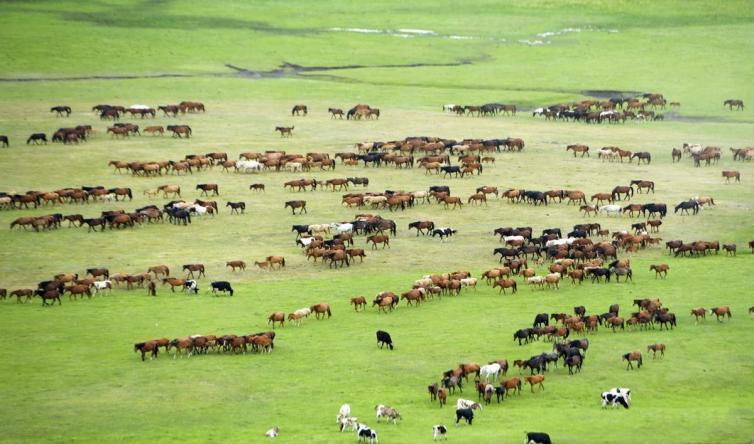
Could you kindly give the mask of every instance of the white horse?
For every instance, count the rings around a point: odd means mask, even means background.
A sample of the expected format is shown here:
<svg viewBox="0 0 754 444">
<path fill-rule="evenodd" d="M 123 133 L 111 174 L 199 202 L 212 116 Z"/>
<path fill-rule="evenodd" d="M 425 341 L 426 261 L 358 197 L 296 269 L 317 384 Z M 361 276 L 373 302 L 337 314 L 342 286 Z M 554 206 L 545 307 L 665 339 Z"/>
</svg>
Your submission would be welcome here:
<svg viewBox="0 0 754 444">
<path fill-rule="evenodd" d="M 329 226 L 334 229 L 335 229 L 336 233 L 337 234 L 348 233 L 352 233 L 353 231 L 353 224 L 351 223 L 333 223 Z"/>
<path fill-rule="evenodd" d="M 133 104 L 135 105 L 131 105 L 130 109 L 134 109 L 147 110 L 151 108 L 150 106 L 141 104 Z"/>
<path fill-rule="evenodd" d="M 315 233 L 330 233 L 330 224 L 311 224 L 313 225 L 309 225 L 309 230 L 312 234 Z"/>
<path fill-rule="evenodd" d="M 294 311 L 294 314 L 301 316 L 308 317 L 311 313 L 311 309 L 307 307 L 308 308 L 297 309 L 299 310 Z"/>
<path fill-rule="evenodd" d="M 523 241 L 526 239 L 522 236 L 518 235 L 519 236 L 504 236 L 503 238 L 504 242 L 515 241 Z"/>
<path fill-rule="evenodd" d="M 197 216 L 201 216 L 206 215 L 208 211 L 207 208 L 197 204 L 193 204 L 192 208 L 193 208 Z"/>
<path fill-rule="evenodd" d="M 491 380 L 496 380 L 499 378 L 501 371 L 501 366 L 497 363 L 492 363 L 494 364 L 485 365 L 480 368 L 480 378 L 490 381 Z"/>
<path fill-rule="evenodd" d="M 611 162 L 616 159 L 618 155 L 616 153 L 609 149 L 600 149 L 598 152 L 598 157 L 602 159 L 603 161 L 607 160 Z"/>
<path fill-rule="evenodd" d="M 446 112 L 453 112 L 453 109 L 457 106 L 454 104 L 447 104 L 443 105 L 443 111 Z"/>
<path fill-rule="evenodd" d="M 468 278 L 464 278 L 460 280 L 462 287 L 474 287 L 474 288 L 476 292 L 477 279 L 472 277 Z M 420 290 L 424 290 L 423 288 Z"/>
<path fill-rule="evenodd" d="M 350 417 L 351 409 L 350 405 L 346 403 L 347 404 L 344 404 L 340 407 L 338 415 L 336 417 L 336 422 L 339 423 L 343 420 L 341 419 L 347 418 L 349 415 Z"/>
<path fill-rule="evenodd" d="M 112 282 L 109 280 L 104 280 L 102 281 L 94 281 L 93 285 L 95 289 L 95 294 L 99 294 L 101 290 L 102 291 L 107 290 L 109 294 L 110 292 L 111 294 L 112 286 Z"/>
<path fill-rule="evenodd" d="M 611 205 L 606 205 L 599 207 L 598 208 L 598 212 L 607 214 L 608 216 L 612 214 L 617 214 L 619 217 L 621 214 L 622 208 L 620 205 L 610 204 Z"/>
<path fill-rule="evenodd" d="M 466 408 L 477 409 L 482 410 L 482 406 L 478 403 L 470 400 L 467 400 L 459 398 L 456 405 L 458 409 L 462 409 Z"/>
<path fill-rule="evenodd" d="M 254 172 L 256 173 L 261 172 L 263 165 L 255 160 L 238 160 L 235 165 L 236 171 L 245 172 L 243 173 Z"/>
<path fill-rule="evenodd" d="M 568 239 L 553 239 L 548 241 L 547 241 L 545 245 L 547 247 L 565 245 L 568 243 Z"/>
<path fill-rule="evenodd" d="M 532 117 L 544 115 L 545 112 L 549 111 L 549 109 L 540 107 L 533 110 L 532 115 Z"/>
</svg>

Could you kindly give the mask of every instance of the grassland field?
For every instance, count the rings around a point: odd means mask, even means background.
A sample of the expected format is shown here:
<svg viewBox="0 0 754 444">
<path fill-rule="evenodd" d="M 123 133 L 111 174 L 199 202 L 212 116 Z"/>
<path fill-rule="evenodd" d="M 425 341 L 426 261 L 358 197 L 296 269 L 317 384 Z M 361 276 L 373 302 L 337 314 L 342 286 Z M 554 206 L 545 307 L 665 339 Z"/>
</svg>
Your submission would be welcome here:
<svg viewBox="0 0 754 444">
<path fill-rule="evenodd" d="M 164 262 L 175 275 L 182 263 L 202 262 L 208 267 L 197 297 L 159 288 L 155 299 L 142 290 L 115 289 L 111 295 L 44 308 L 40 302 L 0 301 L 0 329 L 7 341 L 0 351 L 0 442 L 263 442 L 266 429 L 280 426 L 279 442 L 354 443 L 354 433 L 338 433 L 334 418 L 342 402 L 351 403 L 354 415 L 377 429 L 381 443 L 429 442 L 432 425 L 454 423 L 454 408 L 430 403 L 425 387 L 460 362 L 526 358 L 551 348 L 547 341 L 517 346 L 510 337 L 540 312 L 570 312 L 577 304 L 600 314 L 616 301 L 627 314 L 634 298 L 658 297 L 680 317 L 677 329 L 594 333 L 582 373 L 571 377 L 563 367 L 547 372 L 544 391 L 524 392 L 478 413 L 473 426 L 450 427 L 449 442 L 523 442 L 524 431 L 547 431 L 557 443 L 595 442 L 744 443 L 754 439 L 754 398 L 750 278 L 754 256 L 745 246 L 754 236 L 753 164 L 733 161 L 728 148 L 752 145 L 752 111 L 731 112 L 721 106 L 726 98 L 751 99 L 753 9 L 749 2 L 481 2 L 460 7 L 451 2 L 356 4 L 344 2 L 29 2 L 0 1 L 0 133 L 10 136 L 11 148 L 0 150 L 0 191 L 48 190 L 85 185 L 133 187 L 135 200 L 109 204 L 67 205 L 0 212 L 0 288 L 30 287 L 58 272 L 82 272 L 95 265 L 130 274 Z M 283 191 L 283 182 L 299 177 L 368 176 L 368 191 L 425 189 L 443 183 L 465 199 L 480 185 L 537 189 L 580 189 L 591 195 L 640 178 L 656 181 L 655 195 L 635 195 L 630 202 L 675 204 L 696 195 L 712 195 L 718 205 L 695 216 L 668 215 L 658 235 L 664 239 L 713 240 L 739 244 L 737 257 L 671 258 L 660 246 L 621 256 L 632 260 L 634 283 L 562 285 L 560 290 L 536 291 L 520 282 L 517 295 L 501 295 L 486 286 L 384 315 L 371 308 L 356 314 L 347 302 L 351 296 L 406 290 L 422 275 L 464 269 L 476 275 L 498 263 L 491 250 L 500 245 L 492 230 L 499 226 L 570 227 L 590 220 L 566 203 L 537 207 L 498 200 L 453 211 L 427 203 L 399 212 L 377 211 L 399 225 L 390 249 L 369 251 L 365 261 L 337 271 L 306 260 L 289 229 L 292 224 L 347 221 L 359 212 L 340 206 L 340 191 Z M 495 165 L 468 179 L 445 179 L 415 170 L 337 166 L 334 172 L 237 174 L 214 169 L 186 176 L 134 177 L 108 169 L 108 160 L 164 160 L 222 150 L 235 159 L 240 152 L 276 149 L 302 153 L 351 151 L 355 142 L 397 139 L 412 135 L 488 138 L 521 137 L 527 142 L 523 153 L 497 153 Z M 186 199 L 198 198 L 197 183 L 219 183 L 220 202 L 245 200 L 247 214 L 193 219 L 189 228 L 160 223 L 98 233 L 72 227 L 38 233 L 7 229 L 16 217 L 52 213 L 97 215 L 104 210 L 166 203 L 141 193 L 163 183 L 181 184 Z M 589 90 L 658 92 L 683 104 L 662 122 L 603 125 L 542 121 L 523 111 L 515 117 L 475 118 L 442 114 L 443 103 L 516 103 L 522 109 L 583 98 Z M 134 342 L 160 337 L 264 331 L 270 311 L 289 311 L 318 302 L 330 302 L 333 318 L 280 328 L 272 355 L 213 354 L 173 360 L 168 354 L 144 364 L 132 350 Z M 190 140 L 144 136 L 115 141 L 104 133 L 108 124 L 89 111 L 94 104 L 171 103 L 186 99 L 205 102 L 207 113 L 149 120 L 149 124 L 187 123 L 195 130 Z M 574 142 L 652 152 L 651 165 L 604 163 L 596 158 L 574 158 L 564 147 Z M 29 133 L 88 123 L 98 131 L 85 145 L 25 146 Z M 724 147 L 720 164 L 695 169 L 688 157 L 673 165 L 669 151 L 685 142 Z M 366 102 L 382 109 L 379 121 L 330 121 L 327 107 L 346 107 Z M 626 371 L 619 355 L 655 342 L 668 344 L 667 356 L 653 361 L 648 354 L 640 371 Z M 227 260 L 255 261 L 272 254 L 286 256 L 286 269 L 267 273 L 252 269 L 234 273 L 223 267 Z M 617 385 L 633 389 L 633 405 L 628 411 L 602 411 L 598 394 Z M 421 219 L 456 228 L 459 234 L 447 242 L 416 236 L 407 223 Z M 732 320 L 694 323 L 690 308 L 731 305 Z M 380 402 L 397 408 L 405 419 L 398 425 L 376 424 L 373 407 Z M 234 297 L 212 297 L 206 290 L 211 280 L 229 280 L 237 290 Z M 643 219 L 600 216 L 592 219 L 615 232 Z M 393 352 L 375 349 L 374 330 L 388 330 L 397 344 Z M 283 201 L 307 199 L 309 214 L 292 216 Z M 656 280 L 648 265 L 670 263 L 669 278 Z M 56 118 L 48 108 L 67 103 L 75 111 L 69 118 Z M 722 169 L 741 170 L 741 184 L 724 184 Z M 314 71 L 275 70 L 285 63 L 309 67 L 349 67 Z M 272 128 L 295 124 L 294 137 L 282 140 Z M 309 105 L 308 117 L 290 117 L 295 102 Z M 250 192 L 248 185 L 265 182 L 266 193 Z M 264 73 L 240 74 L 226 64 Z M 470 385 L 463 397 L 476 399 Z M 432 30 L 431 35 L 399 30 Z"/>
</svg>

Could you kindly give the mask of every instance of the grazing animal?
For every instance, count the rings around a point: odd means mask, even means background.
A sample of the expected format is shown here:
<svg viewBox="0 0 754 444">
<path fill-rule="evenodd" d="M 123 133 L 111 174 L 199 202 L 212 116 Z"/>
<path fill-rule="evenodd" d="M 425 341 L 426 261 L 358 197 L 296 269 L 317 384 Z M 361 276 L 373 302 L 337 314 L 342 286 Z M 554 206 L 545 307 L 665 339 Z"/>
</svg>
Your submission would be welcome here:
<svg viewBox="0 0 754 444">
<path fill-rule="evenodd" d="M 276 426 L 266 432 L 265 435 L 265 436 L 270 438 L 274 438 L 278 436 L 280 431 L 279 427 Z"/>
<path fill-rule="evenodd" d="M 272 324 L 273 330 L 275 327 L 275 323 L 278 322 L 280 326 L 280 327 L 284 327 L 285 316 L 285 312 L 273 312 L 272 314 L 268 316 L 268 326 L 271 322 Z"/>
<path fill-rule="evenodd" d="M 140 352 L 141 354 L 142 361 L 145 361 L 145 357 L 147 353 L 150 353 L 150 360 L 157 358 L 158 354 L 158 345 L 156 341 L 149 341 L 145 342 L 139 343 L 134 344 L 134 352 Z"/>
<path fill-rule="evenodd" d="M 626 409 L 628 409 L 630 405 L 630 389 L 617 388 L 619 389 L 612 389 L 607 392 L 603 392 L 601 395 L 602 403 L 602 407 L 605 408 L 610 404 L 613 408 L 618 405 L 622 405 Z"/>
<path fill-rule="evenodd" d="M 656 274 L 656 279 L 659 275 L 660 276 L 664 279 L 667 275 L 667 273 L 669 269 L 670 268 L 668 264 L 660 264 L 658 265 L 651 265 L 649 269 L 649 271 L 650 271 L 654 270 Z"/>
<path fill-rule="evenodd" d="M 726 178 L 726 183 L 729 183 L 731 178 L 735 179 L 735 182 L 739 182 L 740 184 L 740 172 L 738 171 L 723 171 L 722 173 L 722 177 Z"/>
<path fill-rule="evenodd" d="M 467 423 L 468 425 L 472 425 L 473 420 L 474 416 L 473 410 L 470 408 L 460 408 L 456 410 L 456 426 L 463 418 Z"/>
<path fill-rule="evenodd" d="M 229 295 L 233 297 L 234 291 L 229 282 L 225 281 L 215 281 L 211 283 L 212 293 L 215 294 L 219 291 L 223 293 L 229 293 Z"/>
<path fill-rule="evenodd" d="M 551 444 L 550 436 L 546 433 L 536 432 L 526 432 L 526 444 Z"/>
<path fill-rule="evenodd" d="M 657 352 L 661 352 L 661 357 L 664 357 L 664 353 L 666 348 L 665 344 L 661 343 L 655 343 L 657 344 L 652 344 L 647 347 L 647 352 L 652 351 L 653 353 L 653 359 L 657 358 L 656 357 Z"/>
<path fill-rule="evenodd" d="M 277 126 L 279 127 L 275 127 L 275 131 L 279 131 L 282 138 L 283 137 L 291 137 L 294 126 L 288 127 L 281 127 Z"/>
<path fill-rule="evenodd" d="M 390 350 L 394 349 L 393 343 L 390 334 L 381 330 L 376 331 L 377 343 L 382 350 L 384 345 L 387 345 Z"/>
<path fill-rule="evenodd" d="M 443 425 L 434 425 L 433 428 L 433 440 L 443 439 L 447 439 L 447 428 Z"/>
<path fill-rule="evenodd" d="M 540 374 L 536 375 L 528 376 L 525 377 L 526 383 L 528 383 L 529 384 L 531 388 L 531 392 L 534 393 L 534 386 L 538 384 L 540 386 L 541 390 L 544 390 L 544 387 L 543 382 L 545 378 L 545 376 Z"/>
<path fill-rule="evenodd" d="M 725 319 L 726 314 L 729 320 L 731 318 L 731 314 L 730 307 L 728 306 L 721 306 L 719 307 L 715 307 L 710 310 L 711 314 L 715 314 L 717 318 L 718 322 L 721 322 L 721 318 Z"/>
<path fill-rule="evenodd" d="M 377 437 L 377 432 L 363 424 L 360 424 L 357 430 L 357 436 L 360 442 L 362 441 L 371 444 L 378 444 Z"/>
<path fill-rule="evenodd" d="M 347 418 L 349 417 L 351 412 L 351 408 L 349 404 L 345 403 L 347 404 L 344 404 L 340 407 L 338 415 L 336 417 L 336 421 L 337 423 L 341 423 L 343 419 Z"/>
</svg>

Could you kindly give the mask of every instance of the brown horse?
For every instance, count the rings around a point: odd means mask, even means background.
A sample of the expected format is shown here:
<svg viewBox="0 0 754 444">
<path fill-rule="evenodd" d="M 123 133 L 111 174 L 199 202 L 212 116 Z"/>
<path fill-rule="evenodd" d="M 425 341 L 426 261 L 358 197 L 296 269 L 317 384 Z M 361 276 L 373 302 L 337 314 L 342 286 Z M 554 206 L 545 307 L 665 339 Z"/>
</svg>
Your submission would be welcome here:
<svg viewBox="0 0 754 444">
<path fill-rule="evenodd" d="M 376 249 L 377 248 L 377 244 L 382 244 L 382 246 L 383 250 L 386 246 L 390 249 L 389 241 L 389 237 L 385 235 L 374 235 L 367 237 L 366 243 L 372 243 L 372 249 Z"/>
<path fill-rule="evenodd" d="M 634 367 L 631 361 L 637 361 L 637 368 L 640 368 L 642 366 L 643 362 L 641 353 L 637 351 L 632 351 L 634 352 L 627 353 L 622 356 L 622 359 L 627 361 L 627 366 L 626 370 L 633 369 Z"/>
<path fill-rule="evenodd" d="M 226 262 L 226 267 L 231 267 L 233 272 L 235 272 L 237 268 L 242 270 L 246 270 L 246 264 L 244 261 L 240 260 L 236 260 L 234 261 L 230 261 Z"/>
<path fill-rule="evenodd" d="M 257 191 L 265 191 L 265 185 L 260 183 L 254 183 L 256 184 L 251 184 L 249 187 L 250 190 Z"/>
<path fill-rule="evenodd" d="M 156 265 L 158 266 L 153 266 L 148 268 L 147 273 L 153 273 L 156 279 L 158 275 L 162 275 L 166 277 L 168 277 L 170 273 L 169 268 L 168 266 L 164 265 Z"/>
<path fill-rule="evenodd" d="M 153 136 L 157 134 L 163 135 L 164 134 L 164 130 L 163 126 L 157 125 L 153 126 L 145 127 L 144 131 L 145 133 L 149 133 L 153 135 Z"/>
<path fill-rule="evenodd" d="M 294 126 L 288 127 L 283 127 L 277 126 L 279 127 L 275 127 L 275 131 L 279 131 L 282 138 L 283 137 L 288 137 L 292 136 L 292 132 L 294 128 Z"/>
<path fill-rule="evenodd" d="M 26 288 L 27 289 L 17 289 L 11 292 L 10 295 L 12 298 L 13 296 L 17 297 L 17 303 L 22 303 L 21 298 L 25 298 L 24 303 L 32 299 L 34 295 L 34 290 Z"/>
<path fill-rule="evenodd" d="M 188 276 L 192 278 L 194 278 L 194 272 L 198 272 L 198 277 L 202 277 L 202 276 L 206 277 L 205 270 L 205 268 L 203 264 L 186 264 L 188 265 L 183 265 L 182 270 L 188 272 Z"/>
<path fill-rule="evenodd" d="M 659 352 L 661 353 L 661 357 L 664 357 L 664 352 L 666 348 L 665 344 L 661 343 L 656 343 L 648 346 L 647 349 L 648 352 L 651 351 L 653 352 L 653 359 L 657 358 L 656 357 L 656 353 Z"/>
<path fill-rule="evenodd" d="M 343 110 L 338 108 L 328 108 L 328 111 L 331 115 L 331 119 L 338 117 L 341 119 L 343 118 L 344 114 Z"/>
<path fill-rule="evenodd" d="M 722 177 L 726 178 L 726 183 L 729 183 L 731 178 L 735 179 L 735 181 L 740 183 L 740 172 L 738 171 L 722 171 Z"/>
<path fill-rule="evenodd" d="M 301 115 L 302 113 L 305 117 L 308 113 L 308 108 L 306 105 L 300 104 L 296 104 L 292 109 L 291 114 L 292 116 L 297 115 Z"/>
<path fill-rule="evenodd" d="M 200 196 L 202 195 L 206 195 L 208 196 L 210 191 L 213 192 L 213 196 L 219 195 L 219 186 L 216 184 L 198 184 L 196 187 L 197 190 L 202 190 L 201 194 L 200 192 Z"/>
<path fill-rule="evenodd" d="M 268 256 L 267 255 L 266 260 L 270 264 L 270 268 L 274 269 L 274 265 L 277 264 L 279 269 L 285 267 L 285 258 L 282 256 Z"/>
<path fill-rule="evenodd" d="M 166 278 L 163 278 L 162 283 L 164 284 L 162 285 L 169 284 L 171 287 L 171 291 L 174 292 L 176 287 L 183 288 L 187 280 L 183 279 L 176 278 L 170 277 Z"/>
<path fill-rule="evenodd" d="M 736 252 L 737 248 L 736 244 L 724 244 L 722 248 L 726 251 L 726 255 L 731 255 L 736 256 Z"/>
<path fill-rule="evenodd" d="M 272 314 L 268 316 L 268 326 L 271 322 L 272 324 L 273 330 L 275 327 L 275 322 L 279 323 L 281 327 L 284 327 L 285 316 L 285 312 L 273 312 Z"/>
<path fill-rule="evenodd" d="M 514 295 L 517 291 L 517 284 L 515 280 L 511 279 L 503 279 L 495 281 L 493 285 L 493 289 L 497 287 L 501 287 L 499 292 L 505 293 L 505 288 L 511 288 Z"/>
<path fill-rule="evenodd" d="M 504 390 L 505 395 L 510 396 L 509 393 L 511 390 L 519 395 L 521 394 L 522 383 L 521 379 L 517 377 L 514 377 L 509 379 L 503 380 L 500 385 Z"/>
<path fill-rule="evenodd" d="M 573 152 L 574 157 L 576 157 L 577 153 L 581 153 L 581 158 L 585 155 L 589 156 L 589 148 L 587 145 L 579 144 L 576 144 L 572 145 L 568 145 L 566 149 L 566 151 L 572 150 Z"/>
<path fill-rule="evenodd" d="M 378 306 L 378 312 L 383 311 L 387 313 L 388 307 L 391 312 L 395 306 L 394 302 L 397 301 L 397 296 L 391 293 L 393 295 L 389 296 L 390 295 L 378 296 L 373 302 L 373 306 Z"/>
<path fill-rule="evenodd" d="M 140 352 L 141 354 L 142 361 L 145 361 L 145 357 L 147 353 L 150 353 L 150 360 L 157 358 L 158 354 L 158 344 L 154 341 L 146 341 L 148 342 L 138 343 L 134 344 L 134 352 Z"/>
<path fill-rule="evenodd" d="M 92 296 L 90 289 L 88 285 L 72 285 L 74 286 L 67 287 L 64 291 L 69 293 L 69 301 L 77 298 L 75 297 L 80 296 L 83 298 L 84 295 L 88 296 L 90 300 Z"/>
<path fill-rule="evenodd" d="M 363 310 L 365 310 L 367 303 L 366 298 L 363 296 L 358 296 L 350 299 L 350 304 L 354 305 L 354 307 L 355 311 L 359 311 L 359 307 Z"/>
<path fill-rule="evenodd" d="M 328 318 L 332 316 L 331 311 L 329 304 L 325 303 L 319 303 L 309 307 L 311 311 L 315 314 L 316 319 L 320 319 L 321 314 L 323 320 L 326 314 Z"/>
<path fill-rule="evenodd" d="M 664 279 L 667 275 L 667 273 L 669 269 L 670 268 L 668 264 L 660 264 L 658 265 L 651 265 L 649 269 L 649 271 L 650 271 L 654 270 L 656 274 L 656 279 L 659 275 L 660 276 Z"/>
<path fill-rule="evenodd" d="M 285 202 L 284 208 L 286 208 L 290 207 L 292 211 L 292 214 L 296 215 L 295 214 L 295 210 L 299 208 L 299 215 L 303 212 L 308 212 L 306 209 L 306 201 L 302 200 L 291 200 L 293 201 L 289 201 Z"/>
<path fill-rule="evenodd" d="M 539 385 L 540 389 L 544 391 L 544 387 L 543 382 L 545 380 L 545 376 L 540 374 L 536 375 L 528 376 L 525 377 L 526 383 L 528 383 L 529 384 L 531 388 L 531 392 L 534 393 L 534 387 L 535 385 Z"/>
<path fill-rule="evenodd" d="M 695 320 L 698 324 L 699 318 L 701 318 L 706 321 L 706 309 L 702 307 L 698 307 L 700 308 L 692 309 L 690 314 L 695 316 Z"/>
<path fill-rule="evenodd" d="M 715 307 L 710 310 L 711 314 L 715 314 L 717 318 L 718 322 L 721 322 L 721 316 L 724 320 L 725 318 L 726 314 L 729 320 L 731 317 L 731 311 L 729 307 L 730 306 L 721 306 L 719 307 Z"/>
</svg>

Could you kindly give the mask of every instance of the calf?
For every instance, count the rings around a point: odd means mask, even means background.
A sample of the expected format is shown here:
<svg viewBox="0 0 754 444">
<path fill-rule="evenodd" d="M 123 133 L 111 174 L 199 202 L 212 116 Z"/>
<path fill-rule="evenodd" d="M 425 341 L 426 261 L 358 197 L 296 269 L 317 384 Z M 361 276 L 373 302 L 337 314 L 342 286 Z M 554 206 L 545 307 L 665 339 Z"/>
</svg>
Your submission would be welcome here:
<svg viewBox="0 0 754 444">
<path fill-rule="evenodd" d="M 456 410 L 456 418 L 457 416 L 456 424 L 458 424 L 459 423 L 461 419 L 465 419 L 468 424 L 468 425 L 472 425 L 473 417 L 474 417 L 473 410 L 469 408 L 462 408 Z"/>
<path fill-rule="evenodd" d="M 212 291 L 215 295 L 217 291 L 220 291 L 224 293 L 227 292 L 232 296 L 233 296 L 234 292 L 229 282 L 225 281 L 216 281 L 211 283 Z"/>
<path fill-rule="evenodd" d="M 367 442 L 370 444 L 378 444 L 377 437 L 377 432 L 374 430 L 363 424 L 360 424 L 357 432 L 357 436 L 360 442 Z"/>
<path fill-rule="evenodd" d="M 376 333 L 377 339 L 377 343 L 382 349 L 384 345 L 387 345 L 390 350 L 393 350 L 394 348 L 392 340 L 390 334 L 384 331 L 380 330 L 379 329 Z"/>
<path fill-rule="evenodd" d="M 279 427 L 276 426 L 266 432 L 265 435 L 266 436 L 270 438 L 274 438 L 278 436 L 280 431 Z"/>
<path fill-rule="evenodd" d="M 189 292 L 194 292 L 194 294 L 198 294 L 198 290 L 199 291 L 197 282 L 194 280 L 186 280 L 184 284 L 184 291 Z"/>
<path fill-rule="evenodd" d="M 602 407 L 606 408 L 608 404 L 615 408 L 619 404 L 623 406 L 626 409 L 628 409 L 630 405 L 630 390 L 621 388 L 617 389 L 614 388 L 607 392 L 603 392 L 601 396 L 602 398 Z"/>
<path fill-rule="evenodd" d="M 433 428 L 433 439 L 436 440 L 439 438 L 447 439 L 447 428 L 443 425 L 434 425 Z"/>
<path fill-rule="evenodd" d="M 533 432 L 526 432 L 526 444 L 551 444 L 551 439 L 547 433 Z"/>
</svg>

